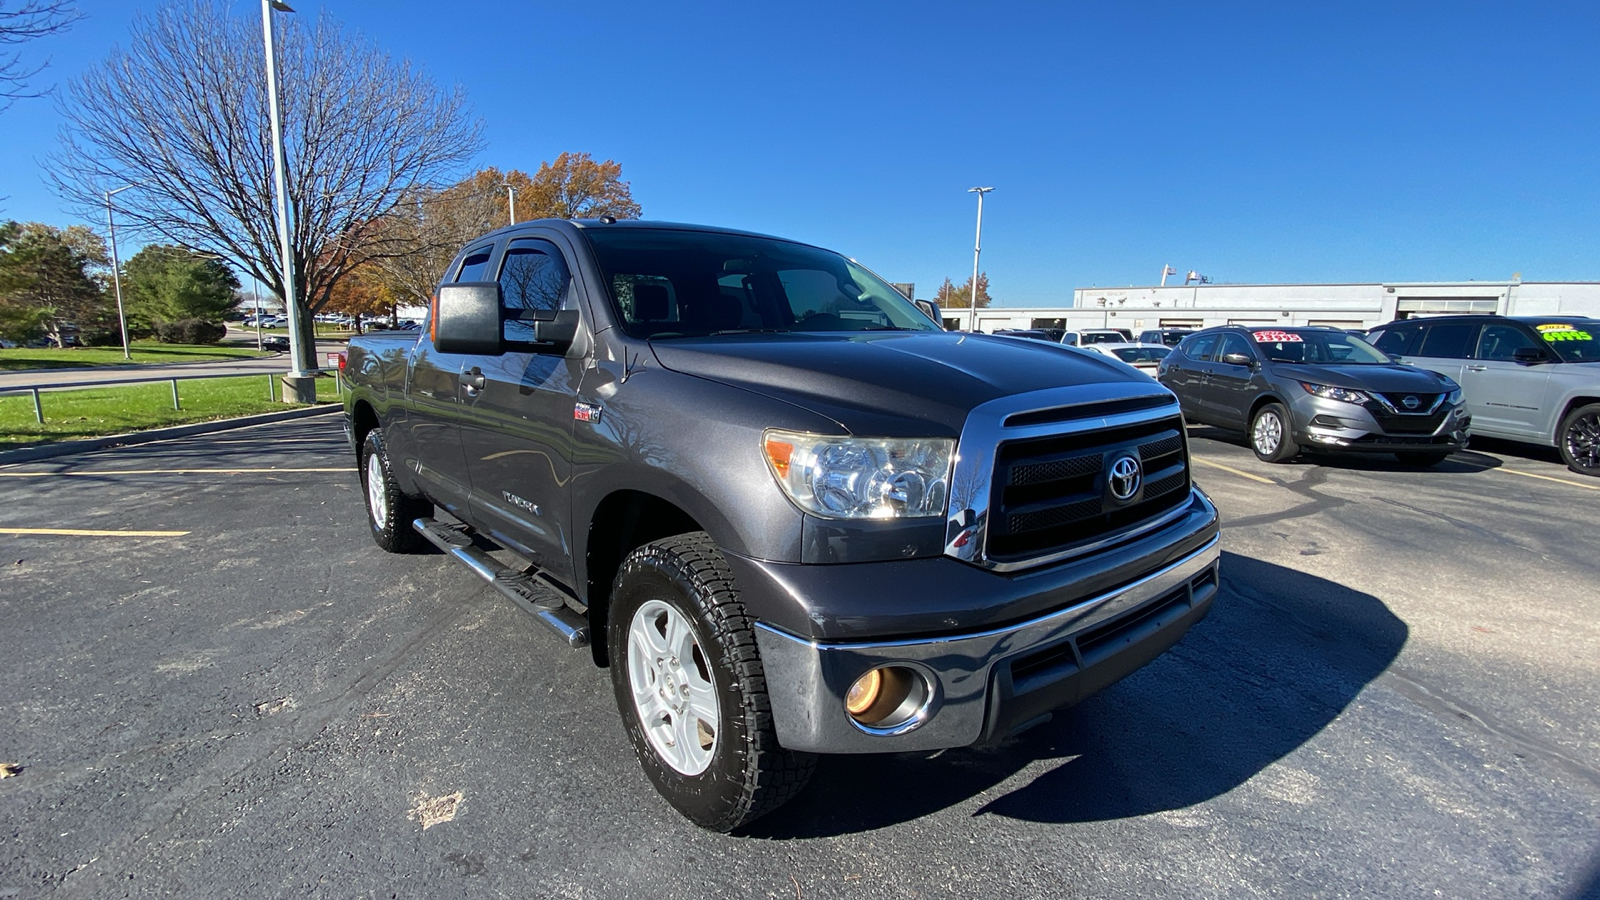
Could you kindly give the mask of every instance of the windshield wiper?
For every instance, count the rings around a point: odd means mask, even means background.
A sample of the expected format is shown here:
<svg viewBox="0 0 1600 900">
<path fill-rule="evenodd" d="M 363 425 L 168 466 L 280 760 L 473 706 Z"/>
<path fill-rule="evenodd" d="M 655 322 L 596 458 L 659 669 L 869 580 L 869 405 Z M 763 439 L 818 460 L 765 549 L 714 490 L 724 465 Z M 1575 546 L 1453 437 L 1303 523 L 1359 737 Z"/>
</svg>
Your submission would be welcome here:
<svg viewBox="0 0 1600 900">
<path fill-rule="evenodd" d="M 735 334 L 776 333 L 780 333 L 788 331 L 788 329 L 769 327 L 763 328 L 753 328 L 727 329 L 715 331 L 710 333 L 711 336 Z"/>
</svg>

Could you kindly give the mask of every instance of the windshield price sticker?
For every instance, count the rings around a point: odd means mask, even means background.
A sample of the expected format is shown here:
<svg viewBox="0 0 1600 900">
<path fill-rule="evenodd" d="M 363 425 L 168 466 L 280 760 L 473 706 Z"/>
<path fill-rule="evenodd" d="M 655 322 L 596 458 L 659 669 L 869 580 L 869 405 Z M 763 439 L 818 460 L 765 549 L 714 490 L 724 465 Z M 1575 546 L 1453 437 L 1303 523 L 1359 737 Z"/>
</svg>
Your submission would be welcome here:
<svg viewBox="0 0 1600 900">
<path fill-rule="evenodd" d="M 1575 341 L 1586 342 L 1592 339 L 1590 332 L 1578 330 L 1574 325 L 1563 323 L 1540 324 L 1535 326 L 1545 341 L 1549 342 L 1566 341 Z"/>
<path fill-rule="evenodd" d="M 1283 331 L 1259 331 L 1253 333 L 1254 340 L 1259 343 L 1275 343 L 1286 342 L 1290 343 L 1303 342 L 1299 335 Z"/>
</svg>

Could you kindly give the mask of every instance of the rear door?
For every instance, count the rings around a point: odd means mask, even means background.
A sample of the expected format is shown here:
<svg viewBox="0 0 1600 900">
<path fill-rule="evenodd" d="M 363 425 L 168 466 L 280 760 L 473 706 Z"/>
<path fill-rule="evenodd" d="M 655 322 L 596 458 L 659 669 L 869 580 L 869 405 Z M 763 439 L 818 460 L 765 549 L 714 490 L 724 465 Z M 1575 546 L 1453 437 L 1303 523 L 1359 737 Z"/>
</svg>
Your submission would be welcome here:
<svg viewBox="0 0 1600 900">
<path fill-rule="evenodd" d="M 1446 376 L 1460 382 L 1465 361 L 1474 349 L 1480 325 L 1477 321 L 1442 321 L 1424 323 L 1420 335 L 1409 353 L 1404 355 L 1405 361 Z"/>
<path fill-rule="evenodd" d="M 1548 400 L 1549 364 L 1515 362 L 1514 355 L 1517 349 L 1532 348 L 1544 354 L 1547 361 L 1554 355 L 1520 325 L 1512 322 L 1486 323 L 1482 328 L 1473 358 L 1465 361 L 1460 381 L 1469 411 L 1473 417 L 1471 428 L 1475 432 L 1522 439 L 1547 440 L 1544 424 L 1551 412 L 1541 408 Z"/>
<path fill-rule="evenodd" d="M 1212 365 L 1209 358 L 1216 346 L 1218 335 L 1213 333 L 1196 336 L 1185 341 L 1170 355 L 1161 381 L 1178 396 L 1182 410 L 1188 420 L 1198 422 L 1210 422 L 1211 418 L 1203 407 L 1201 394 Z"/>
<path fill-rule="evenodd" d="M 584 362 L 579 352 L 588 342 L 579 339 L 570 348 L 518 349 L 499 356 L 471 356 L 462 375 L 464 404 L 462 440 L 471 475 L 473 523 L 497 541 L 520 552 L 557 579 L 570 584 L 573 576 L 569 550 L 570 490 L 577 390 Z M 579 309 L 572 265 L 555 237 L 516 237 L 508 243 L 493 277 L 501 287 L 506 340 L 527 343 L 533 339 L 533 323 L 515 320 L 515 315 L 531 310 Z"/>
</svg>

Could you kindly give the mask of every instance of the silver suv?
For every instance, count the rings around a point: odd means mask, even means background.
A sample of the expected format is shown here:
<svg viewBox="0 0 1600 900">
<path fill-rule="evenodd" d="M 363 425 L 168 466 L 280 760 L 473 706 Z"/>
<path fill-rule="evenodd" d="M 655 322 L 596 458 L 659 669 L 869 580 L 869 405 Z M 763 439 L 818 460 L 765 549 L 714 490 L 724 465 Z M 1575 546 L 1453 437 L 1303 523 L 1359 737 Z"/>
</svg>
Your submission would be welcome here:
<svg viewBox="0 0 1600 900">
<path fill-rule="evenodd" d="M 1187 338 L 1161 362 L 1157 379 L 1178 396 L 1186 420 L 1246 431 L 1252 451 L 1265 462 L 1283 462 L 1296 456 L 1302 448 L 1335 451 L 1393 453 L 1403 463 L 1425 466 L 1437 465 L 1466 443 L 1470 418 L 1462 407 L 1459 387 L 1450 378 L 1394 362 L 1360 338 L 1330 327 L 1249 328 L 1228 326 L 1203 330 Z"/>
<path fill-rule="evenodd" d="M 1510 317 L 1482 315 L 1443 317 L 1392 322 L 1370 330 L 1368 340 L 1388 355 L 1456 380 L 1462 386 L 1474 434 L 1557 447 L 1567 465 L 1578 473 L 1600 477 L 1600 320 L 1575 317 Z"/>
</svg>

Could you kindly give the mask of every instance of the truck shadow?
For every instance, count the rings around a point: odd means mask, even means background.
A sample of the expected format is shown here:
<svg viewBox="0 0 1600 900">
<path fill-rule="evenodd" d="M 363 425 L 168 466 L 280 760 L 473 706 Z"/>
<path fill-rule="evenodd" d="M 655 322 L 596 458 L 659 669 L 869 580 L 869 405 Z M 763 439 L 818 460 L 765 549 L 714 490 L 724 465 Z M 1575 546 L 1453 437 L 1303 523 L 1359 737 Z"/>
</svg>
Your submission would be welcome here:
<svg viewBox="0 0 1600 900">
<path fill-rule="evenodd" d="M 972 815 L 996 815 L 1036 822 L 1067 823 L 1118 819 L 1184 808 L 1227 793 L 1301 745 L 1331 723 L 1399 654 L 1409 629 L 1376 598 L 1317 577 L 1237 554 L 1223 553 L 1223 585 L 1212 612 L 1179 645 L 1141 671 L 1042 726 L 995 746 L 924 754 L 822 757 L 810 788 L 781 812 L 752 824 L 750 835 L 778 839 L 812 838 L 861 832 L 908 821 L 951 806 L 973 805 Z M 1005 783 L 1044 759 L 1058 762 L 1023 785 Z"/>
</svg>

